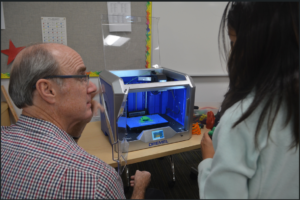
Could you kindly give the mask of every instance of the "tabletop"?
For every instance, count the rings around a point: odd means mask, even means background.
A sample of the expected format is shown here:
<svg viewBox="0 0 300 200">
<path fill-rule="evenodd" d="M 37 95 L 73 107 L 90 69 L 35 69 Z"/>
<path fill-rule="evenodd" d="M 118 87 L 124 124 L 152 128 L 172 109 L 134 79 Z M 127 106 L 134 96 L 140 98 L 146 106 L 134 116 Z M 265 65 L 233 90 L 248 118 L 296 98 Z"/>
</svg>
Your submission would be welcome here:
<svg viewBox="0 0 300 200">
<path fill-rule="evenodd" d="M 80 146 L 90 154 L 97 157 L 108 164 L 113 167 L 117 167 L 117 163 L 112 160 L 112 148 L 107 135 L 106 137 L 101 130 L 100 120 L 95 122 L 91 122 L 87 124 L 83 132 L 81 137 L 78 142 L 79 147 Z M 183 141 L 169 144 L 152 147 L 135 151 L 129 152 L 127 158 L 127 165 L 131 164 L 144 161 L 162 157 L 183 152 L 192 150 L 200 148 L 200 142 L 203 136 L 204 131 L 209 131 L 205 128 L 201 130 L 202 134 L 198 135 L 194 135 L 188 140 Z"/>
</svg>

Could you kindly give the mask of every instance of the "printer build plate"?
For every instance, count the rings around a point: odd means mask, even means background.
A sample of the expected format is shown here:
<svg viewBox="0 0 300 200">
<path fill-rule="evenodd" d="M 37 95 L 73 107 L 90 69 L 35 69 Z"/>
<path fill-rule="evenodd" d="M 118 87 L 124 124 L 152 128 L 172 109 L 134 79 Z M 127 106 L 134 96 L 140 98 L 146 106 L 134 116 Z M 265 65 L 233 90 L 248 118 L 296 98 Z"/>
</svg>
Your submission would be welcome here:
<svg viewBox="0 0 300 200">
<path fill-rule="evenodd" d="M 149 115 L 141 116 L 137 117 L 127 118 L 127 126 L 129 129 L 130 130 L 134 131 L 138 131 L 142 129 L 147 129 L 159 127 L 164 126 L 168 124 L 168 121 L 162 117 L 158 114 L 152 114 L 154 115 Z"/>
</svg>

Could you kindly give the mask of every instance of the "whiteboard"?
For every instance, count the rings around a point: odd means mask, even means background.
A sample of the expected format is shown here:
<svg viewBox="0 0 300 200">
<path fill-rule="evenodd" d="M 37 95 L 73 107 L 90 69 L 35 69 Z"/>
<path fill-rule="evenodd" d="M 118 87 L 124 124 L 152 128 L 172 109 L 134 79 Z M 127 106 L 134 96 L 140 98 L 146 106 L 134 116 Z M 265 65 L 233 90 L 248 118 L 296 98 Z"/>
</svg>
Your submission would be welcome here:
<svg viewBox="0 0 300 200">
<path fill-rule="evenodd" d="M 228 2 L 152 2 L 152 17 L 159 17 L 158 27 L 158 31 L 160 54 L 161 66 L 185 73 L 192 76 L 227 76 L 226 65 L 224 60 L 219 57 L 218 38 L 219 28 L 223 12 Z"/>
</svg>

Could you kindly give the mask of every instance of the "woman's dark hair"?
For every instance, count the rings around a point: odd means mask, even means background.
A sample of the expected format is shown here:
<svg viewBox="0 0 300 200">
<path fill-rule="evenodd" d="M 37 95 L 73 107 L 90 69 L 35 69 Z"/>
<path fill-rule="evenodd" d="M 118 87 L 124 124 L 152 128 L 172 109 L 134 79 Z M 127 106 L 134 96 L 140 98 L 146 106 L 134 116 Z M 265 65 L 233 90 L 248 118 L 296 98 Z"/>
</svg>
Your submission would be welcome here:
<svg viewBox="0 0 300 200">
<path fill-rule="evenodd" d="M 287 110 L 287 117 L 284 121 L 286 126 L 291 119 L 293 123 L 293 135 L 294 139 L 290 147 L 297 147 L 299 143 L 299 34 L 299 7 L 298 2 L 229 2 L 226 7 L 223 14 L 220 26 L 219 37 L 219 49 L 224 51 L 227 58 L 227 68 L 229 76 L 229 89 L 221 106 L 221 116 L 229 108 L 237 102 L 242 100 L 251 92 L 255 89 L 255 96 L 253 101 L 247 110 L 243 114 L 234 124 L 232 128 L 234 127 L 250 116 L 260 103 L 266 102 L 260 115 L 256 129 L 255 138 L 255 144 L 257 148 L 257 138 L 264 119 L 268 116 L 268 137 L 280 107 L 285 102 Z M 237 40 L 229 52 L 226 48 L 225 38 L 227 34 L 227 27 L 235 30 Z"/>
</svg>

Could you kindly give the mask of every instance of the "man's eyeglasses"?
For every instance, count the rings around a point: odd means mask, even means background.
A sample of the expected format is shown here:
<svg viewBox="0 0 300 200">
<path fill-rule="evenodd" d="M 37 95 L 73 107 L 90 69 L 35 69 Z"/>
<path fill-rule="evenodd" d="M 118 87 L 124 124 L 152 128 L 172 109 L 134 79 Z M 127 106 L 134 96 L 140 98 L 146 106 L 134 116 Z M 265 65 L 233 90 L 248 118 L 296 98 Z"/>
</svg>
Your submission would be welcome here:
<svg viewBox="0 0 300 200">
<path fill-rule="evenodd" d="M 82 82 L 86 82 L 86 83 L 88 87 L 89 81 L 89 75 L 50 75 L 52 76 L 47 76 L 42 79 L 60 78 L 75 78 Z M 34 84 L 33 89 L 37 88 L 36 87 Z"/>
</svg>

